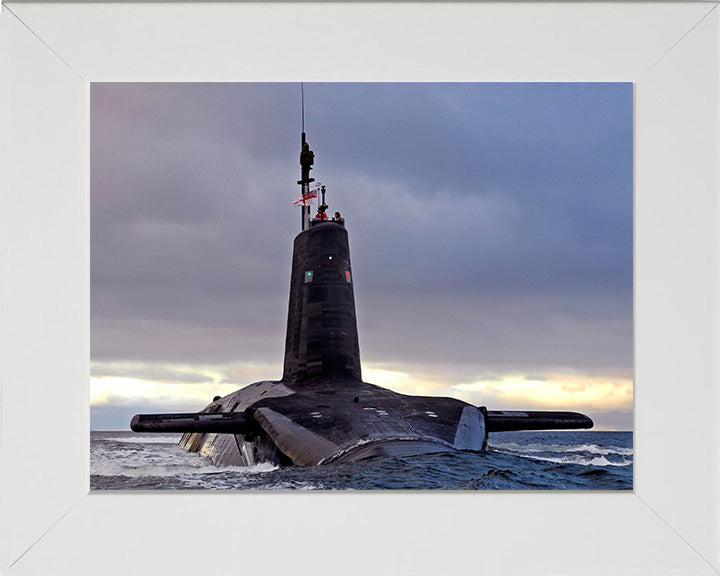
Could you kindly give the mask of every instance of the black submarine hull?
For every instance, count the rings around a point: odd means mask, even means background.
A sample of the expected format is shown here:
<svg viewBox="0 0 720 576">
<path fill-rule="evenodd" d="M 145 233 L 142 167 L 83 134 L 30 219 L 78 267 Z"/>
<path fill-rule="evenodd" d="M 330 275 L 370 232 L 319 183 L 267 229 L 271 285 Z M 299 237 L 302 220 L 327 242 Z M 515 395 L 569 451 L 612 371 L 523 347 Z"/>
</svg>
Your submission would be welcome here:
<svg viewBox="0 0 720 576">
<path fill-rule="evenodd" d="M 280 465 L 311 466 L 335 462 L 349 462 L 376 456 L 409 455 L 458 450 L 480 451 L 486 448 L 489 431 L 589 428 L 594 424 L 584 415 L 565 412 L 493 412 L 454 398 L 404 395 L 362 380 L 348 234 L 341 218 L 327 222 L 321 209 L 316 221 L 306 221 L 303 207 L 303 229 L 294 239 L 283 372 L 282 380 L 256 382 L 214 401 L 197 414 L 135 415 L 130 428 L 137 432 L 184 432 L 180 444 L 211 459 L 218 466 L 248 466 L 267 461 Z M 303 193 L 307 192 L 309 170 L 313 160 L 303 133 L 302 178 Z"/>
<path fill-rule="evenodd" d="M 193 414 L 137 415 L 130 426 L 137 432 L 185 432 L 179 444 L 209 458 L 218 466 L 247 466 L 269 461 L 279 465 L 313 466 L 333 462 L 349 462 L 377 456 L 396 456 L 460 450 L 480 451 L 486 448 L 488 432 L 523 429 L 570 428 L 590 428 L 593 422 L 581 414 L 566 412 L 489 412 L 483 407 L 476 407 L 457 399 L 405 395 L 357 379 L 304 381 L 301 387 L 281 381 L 264 381 L 255 383 L 211 403 L 201 413 Z"/>
</svg>

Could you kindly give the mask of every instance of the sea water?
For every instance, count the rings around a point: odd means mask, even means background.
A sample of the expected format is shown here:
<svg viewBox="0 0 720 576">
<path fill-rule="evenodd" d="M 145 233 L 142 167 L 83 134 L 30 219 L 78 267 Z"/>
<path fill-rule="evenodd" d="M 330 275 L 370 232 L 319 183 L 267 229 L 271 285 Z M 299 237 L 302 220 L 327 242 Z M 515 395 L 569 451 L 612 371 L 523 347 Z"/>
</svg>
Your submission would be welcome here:
<svg viewBox="0 0 720 576">
<path fill-rule="evenodd" d="M 566 431 L 552 432 L 525 432 L 491 433 L 488 450 L 481 452 L 449 452 L 406 457 L 373 458 L 364 461 L 303 468 L 298 467 L 282 468 L 267 463 L 248 467 L 217 468 L 205 457 L 186 451 L 178 445 L 180 434 L 138 434 L 130 432 L 91 432 L 90 466 L 92 490 L 374 490 L 399 489 L 422 490 L 633 490 L 633 432 Z"/>
</svg>

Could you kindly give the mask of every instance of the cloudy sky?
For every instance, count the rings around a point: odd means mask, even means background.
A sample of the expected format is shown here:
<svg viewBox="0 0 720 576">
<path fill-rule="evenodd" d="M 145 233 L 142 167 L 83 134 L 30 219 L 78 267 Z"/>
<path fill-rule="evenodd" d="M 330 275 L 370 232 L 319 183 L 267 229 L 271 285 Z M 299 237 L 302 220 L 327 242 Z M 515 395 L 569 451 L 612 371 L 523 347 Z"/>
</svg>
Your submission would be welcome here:
<svg viewBox="0 0 720 576">
<path fill-rule="evenodd" d="M 493 409 L 566 409 L 584 411 L 602 428 L 632 429 L 633 300 L 632 84 L 486 84 L 305 84 L 305 131 L 316 161 L 311 175 L 326 185 L 330 211 L 341 210 L 349 233 L 364 380 L 406 393 L 451 396 Z M 298 195 L 301 112 L 300 84 L 93 84 L 91 88 L 91 426 L 95 429 L 128 429 L 132 413 L 200 410 L 217 394 L 224 395 L 255 381 L 281 378 L 293 237 L 300 231 L 299 209 L 291 205 Z"/>
</svg>

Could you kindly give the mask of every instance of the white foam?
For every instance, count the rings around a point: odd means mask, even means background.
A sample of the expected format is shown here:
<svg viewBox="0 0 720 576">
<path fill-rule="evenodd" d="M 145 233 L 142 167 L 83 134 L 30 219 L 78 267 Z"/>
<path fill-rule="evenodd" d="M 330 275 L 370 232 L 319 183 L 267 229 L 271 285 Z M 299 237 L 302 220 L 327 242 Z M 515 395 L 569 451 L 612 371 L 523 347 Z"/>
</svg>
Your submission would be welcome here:
<svg viewBox="0 0 720 576">
<path fill-rule="evenodd" d="M 135 436 L 102 438 L 102 441 L 111 441 L 123 443 L 140 444 L 178 444 L 182 436 L 180 434 L 175 436 L 159 436 L 147 437 Z"/>
<path fill-rule="evenodd" d="M 265 490 L 286 490 L 290 489 L 297 490 L 320 490 L 325 488 L 322 485 L 314 484 L 310 482 L 289 482 L 281 482 L 273 485 L 263 486 L 259 486 L 258 489 Z"/>
<path fill-rule="evenodd" d="M 605 455 L 613 454 L 622 455 L 633 455 L 633 448 L 626 448 L 611 446 L 607 447 L 603 447 L 593 444 L 583 444 L 576 447 L 568 447 L 572 449 L 567 451 L 578 451 L 589 452 L 594 454 Z"/>
<path fill-rule="evenodd" d="M 561 452 L 559 453 L 578 452 L 586 452 L 599 455 L 609 455 L 632 456 L 634 452 L 633 448 L 627 448 L 612 446 L 600 446 L 593 444 L 567 445 L 548 445 L 538 444 L 522 445 L 514 443 L 497 443 L 493 442 L 490 447 L 500 450 L 508 450 L 513 452 L 528 453 Z"/>
<path fill-rule="evenodd" d="M 270 463 L 263 463 L 248 467 L 234 466 L 221 468 L 216 466 L 207 458 L 192 452 L 188 452 L 177 444 L 178 437 L 160 436 L 151 438 L 135 437 L 118 437 L 117 442 L 126 442 L 121 449 L 105 443 L 99 443 L 91 446 L 90 471 L 92 475 L 138 477 L 150 476 L 161 477 L 182 476 L 201 477 L 229 472 L 239 475 L 261 474 L 275 470 L 278 467 Z"/>
<path fill-rule="evenodd" d="M 219 468 L 205 459 L 205 463 L 198 463 L 190 461 L 179 463 L 175 457 L 171 463 L 164 463 L 160 462 L 148 463 L 146 459 L 134 461 L 136 465 L 126 461 L 91 461 L 91 474 L 101 476 L 153 477 L 202 476 L 214 475 L 231 472 L 241 475 L 263 474 L 279 468 L 271 463 L 262 463 L 247 467 L 233 466 Z"/>
<path fill-rule="evenodd" d="M 632 460 L 624 460 L 620 462 L 612 462 L 607 460 L 604 456 L 601 456 L 590 459 L 582 458 L 560 458 L 556 459 L 548 458 L 540 458 L 538 459 L 559 463 L 566 463 L 577 464 L 585 466 L 610 466 L 623 467 L 632 465 Z"/>
<path fill-rule="evenodd" d="M 608 466 L 625 467 L 633 464 L 632 459 L 628 460 L 623 460 L 619 462 L 612 462 L 608 460 L 603 456 L 589 458 L 578 454 L 574 454 L 569 456 L 556 457 L 524 454 L 517 452 L 513 452 L 513 455 L 524 458 L 529 459 L 544 461 L 561 464 L 575 464 L 585 466 Z"/>
<path fill-rule="evenodd" d="M 539 443 L 526 445 L 511 442 L 501 443 L 491 442 L 490 448 L 499 452 L 506 453 L 525 458 L 561 464 L 576 464 L 584 466 L 596 466 L 605 467 L 610 466 L 623 467 L 633 465 L 633 448 L 614 446 L 605 446 L 589 443 L 565 445 L 553 444 L 543 444 Z"/>
</svg>

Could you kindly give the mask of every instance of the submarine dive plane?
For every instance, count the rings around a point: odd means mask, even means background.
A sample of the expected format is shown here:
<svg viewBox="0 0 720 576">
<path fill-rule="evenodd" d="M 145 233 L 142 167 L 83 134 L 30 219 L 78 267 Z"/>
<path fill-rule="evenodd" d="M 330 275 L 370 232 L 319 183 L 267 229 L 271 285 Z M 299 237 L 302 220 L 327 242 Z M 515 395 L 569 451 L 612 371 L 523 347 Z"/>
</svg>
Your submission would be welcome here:
<svg viewBox="0 0 720 576">
<path fill-rule="evenodd" d="M 283 373 L 281 380 L 256 382 L 223 397 L 217 397 L 199 413 L 165 414 L 139 414 L 132 418 L 131 429 L 136 432 L 183 432 L 179 445 L 208 457 L 218 466 L 247 466 L 266 461 L 282 466 L 309 466 L 335 462 L 349 462 L 376 456 L 398 456 L 458 450 L 481 451 L 487 447 L 488 432 L 527 430 L 592 428 L 593 420 L 579 413 L 550 411 L 494 411 L 453 398 L 404 395 L 362 380 L 348 235 L 343 218 L 327 219 L 324 186 L 318 215 L 311 220 L 310 207 L 301 202 L 302 214 L 301 230 L 294 241 Z M 300 153 L 301 178 L 298 182 L 304 199 L 310 196 L 310 173 L 314 160 L 303 128 Z"/>
</svg>

